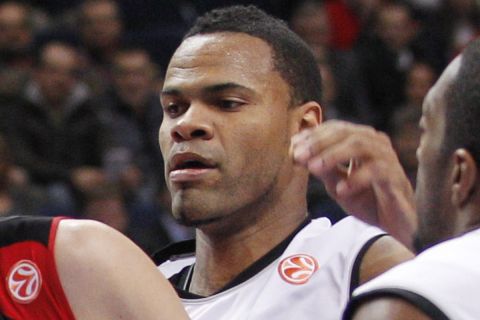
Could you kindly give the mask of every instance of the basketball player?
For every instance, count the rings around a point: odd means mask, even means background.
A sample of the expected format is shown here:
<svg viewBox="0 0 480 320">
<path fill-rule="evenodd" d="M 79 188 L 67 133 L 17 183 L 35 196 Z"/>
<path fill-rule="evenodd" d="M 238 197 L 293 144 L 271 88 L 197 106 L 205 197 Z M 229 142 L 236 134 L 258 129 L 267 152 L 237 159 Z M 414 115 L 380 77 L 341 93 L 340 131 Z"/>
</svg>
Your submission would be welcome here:
<svg viewBox="0 0 480 320">
<path fill-rule="evenodd" d="M 164 117 L 159 134 L 160 144 L 166 164 L 166 180 L 172 196 L 173 215 L 182 223 L 196 227 L 196 241 L 175 245 L 155 255 L 160 268 L 176 287 L 191 318 L 195 320 L 204 319 L 339 319 L 353 288 L 398 263 L 411 257 L 410 253 L 382 231 L 349 217 L 332 226 L 326 217 L 313 221 L 308 218 L 306 198 L 308 169 L 295 165 L 289 151 L 291 137 L 298 132 L 318 126 L 322 118 L 320 99 L 321 80 L 314 57 L 306 45 L 282 22 L 253 7 L 236 6 L 213 11 L 200 18 L 188 33 L 170 61 L 161 95 Z"/>
<path fill-rule="evenodd" d="M 188 319 L 174 291 L 168 283 L 158 272 L 149 258 L 129 240 L 118 232 L 100 223 L 91 221 L 38 217 L 5 217 L 0 219 L 0 273 L 2 280 L 0 287 L 0 319 L 20 319 L 24 320 L 43 319 L 80 319 Z"/>
<path fill-rule="evenodd" d="M 418 228 L 415 219 L 415 211 L 397 159 L 388 139 L 368 128 L 342 123 L 331 123 L 295 140 L 294 153 L 297 160 L 307 166 L 319 177 L 324 178 L 332 194 L 345 205 L 355 206 L 354 202 L 370 204 L 365 211 L 358 207 L 354 214 L 392 231 L 397 228 L 396 234 L 408 244 L 414 244 L 420 254 L 413 260 L 396 267 L 358 289 L 345 314 L 345 319 L 365 320 L 390 319 L 436 320 L 479 319 L 480 307 L 476 294 L 480 280 L 480 261 L 476 254 L 480 244 L 480 39 L 470 44 L 463 53 L 450 64 L 425 99 L 420 126 L 423 132 L 417 152 L 419 163 L 416 194 L 416 210 L 418 214 Z M 348 178 L 339 176 L 335 171 L 335 162 L 341 163 L 353 158 L 357 164 Z M 310 150 L 305 152 L 297 149 Z"/>
</svg>

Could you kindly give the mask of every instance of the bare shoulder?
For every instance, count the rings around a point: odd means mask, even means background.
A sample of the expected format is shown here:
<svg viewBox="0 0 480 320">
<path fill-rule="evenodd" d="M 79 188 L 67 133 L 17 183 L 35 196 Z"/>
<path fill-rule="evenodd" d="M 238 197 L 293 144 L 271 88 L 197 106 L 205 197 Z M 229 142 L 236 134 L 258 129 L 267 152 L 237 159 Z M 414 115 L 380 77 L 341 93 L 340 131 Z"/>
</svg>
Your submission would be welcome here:
<svg viewBox="0 0 480 320">
<path fill-rule="evenodd" d="M 399 298 L 389 297 L 385 297 L 381 298 L 378 298 L 367 301 L 360 305 L 351 320 L 382 320 L 386 319 L 393 320 L 402 320 L 406 319 L 413 320 L 431 320 L 432 318 L 428 316 L 415 306 Z"/>
<path fill-rule="evenodd" d="M 83 262 L 95 259 L 105 259 L 107 263 L 109 260 L 104 257 L 130 250 L 133 244 L 123 235 L 117 231 L 99 222 L 90 220 L 62 220 L 59 225 L 55 244 L 56 248 L 56 253 L 64 254 L 72 259 L 67 262 L 71 263 L 83 261 Z"/>
<path fill-rule="evenodd" d="M 171 317 L 178 319 L 185 319 L 183 309 L 173 289 L 142 250 L 121 233 L 99 222 L 84 220 L 62 220 L 59 225 L 55 244 L 55 258 L 59 277 L 73 312 L 77 319 L 107 319 L 117 318 L 140 319 L 167 319 Z"/>
<path fill-rule="evenodd" d="M 391 236 L 383 236 L 374 242 L 366 252 L 361 263 L 359 279 L 360 279 L 360 285 L 370 280 L 393 267 L 403 262 L 413 259 L 415 255 L 402 244 Z"/>
</svg>

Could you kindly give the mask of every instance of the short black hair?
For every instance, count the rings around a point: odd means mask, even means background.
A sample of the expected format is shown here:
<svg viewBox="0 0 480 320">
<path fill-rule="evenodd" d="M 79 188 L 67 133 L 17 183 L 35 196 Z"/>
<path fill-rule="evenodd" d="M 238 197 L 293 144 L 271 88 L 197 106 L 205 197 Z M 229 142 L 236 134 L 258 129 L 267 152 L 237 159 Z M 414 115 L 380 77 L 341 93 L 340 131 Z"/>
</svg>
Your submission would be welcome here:
<svg viewBox="0 0 480 320">
<path fill-rule="evenodd" d="M 266 13 L 253 5 L 243 6 L 237 5 L 213 10 L 198 18 L 193 26 L 185 35 L 184 39 L 201 34 L 208 34 L 220 32 L 232 32 L 243 33 L 264 40 L 271 48 L 274 67 L 290 87 L 290 97 L 294 105 L 300 104 L 311 101 L 321 102 L 321 76 L 314 55 L 306 43 L 288 27 L 285 22 Z"/>
<path fill-rule="evenodd" d="M 455 149 L 464 148 L 468 150 L 474 158 L 478 166 L 480 166 L 480 38 L 469 44 L 462 54 L 461 66 L 453 82 L 447 91 L 445 96 L 447 103 L 445 113 L 446 121 L 443 147 L 445 156 L 450 155 Z"/>
</svg>

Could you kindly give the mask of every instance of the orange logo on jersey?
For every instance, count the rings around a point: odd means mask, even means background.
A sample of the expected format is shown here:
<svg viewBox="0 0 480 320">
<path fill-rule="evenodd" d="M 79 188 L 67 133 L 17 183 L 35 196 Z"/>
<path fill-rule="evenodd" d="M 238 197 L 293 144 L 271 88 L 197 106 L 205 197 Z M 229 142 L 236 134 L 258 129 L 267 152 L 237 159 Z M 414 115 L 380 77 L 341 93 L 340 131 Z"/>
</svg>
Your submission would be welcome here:
<svg viewBox="0 0 480 320">
<path fill-rule="evenodd" d="M 315 258 L 309 255 L 305 254 L 298 254 L 287 257 L 280 262 L 278 267 L 278 271 L 282 279 L 288 283 L 298 285 L 306 283 L 318 269 L 318 264 Z"/>
<path fill-rule="evenodd" d="M 42 279 L 39 269 L 34 262 L 27 260 L 21 260 L 12 267 L 9 272 L 6 279 L 9 292 L 14 300 L 20 303 L 26 304 L 31 302 L 36 299 L 41 289 Z"/>
</svg>

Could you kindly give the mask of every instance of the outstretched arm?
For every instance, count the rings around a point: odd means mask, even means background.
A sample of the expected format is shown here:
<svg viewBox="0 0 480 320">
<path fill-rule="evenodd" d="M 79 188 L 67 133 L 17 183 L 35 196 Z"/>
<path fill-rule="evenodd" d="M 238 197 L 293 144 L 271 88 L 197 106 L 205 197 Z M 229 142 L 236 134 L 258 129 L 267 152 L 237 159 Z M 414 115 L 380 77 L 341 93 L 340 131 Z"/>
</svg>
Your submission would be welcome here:
<svg viewBox="0 0 480 320">
<path fill-rule="evenodd" d="M 406 246 L 412 249 L 412 238 L 416 228 L 416 219 L 413 190 L 406 176 L 388 137 L 384 134 L 370 127 L 341 121 L 332 120 L 324 123 L 313 129 L 304 130 L 292 138 L 292 151 L 294 159 L 297 163 L 308 168 L 311 174 L 322 180 L 328 192 L 343 208 L 347 212 L 368 223 L 379 226 L 396 238 Z"/>
<path fill-rule="evenodd" d="M 183 319 L 188 318 L 175 292 L 168 282 L 156 268 L 152 261 L 134 244 L 119 232 L 98 222 L 83 220 L 62 220 L 59 225 L 55 245 L 55 256 L 58 273 L 66 295 L 74 314 L 77 319 Z"/>
</svg>

